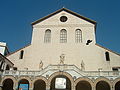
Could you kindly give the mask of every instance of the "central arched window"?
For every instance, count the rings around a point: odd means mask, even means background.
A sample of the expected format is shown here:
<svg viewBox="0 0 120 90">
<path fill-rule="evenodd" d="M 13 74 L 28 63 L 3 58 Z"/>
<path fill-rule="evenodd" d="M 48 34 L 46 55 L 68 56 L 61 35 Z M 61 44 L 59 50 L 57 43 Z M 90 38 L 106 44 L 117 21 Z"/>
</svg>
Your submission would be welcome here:
<svg viewBox="0 0 120 90">
<path fill-rule="evenodd" d="M 77 43 L 81 43 L 82 41 L 82 31 L 80 29 L 76 29 L 75 34 L 75 42 Z"/>
<path fill-rule="evenodd" d="M 67 43 L 67 31 L 64 29 L 63 28 L 60 32 L 60 43 Z"/>
<path fill-rule="evenodd" d="M 44 39 L 45 44 L 46 43 L 50 43 L 51 41 L 51 30 L 47 29 L 45 32 Z"/>
</svg>

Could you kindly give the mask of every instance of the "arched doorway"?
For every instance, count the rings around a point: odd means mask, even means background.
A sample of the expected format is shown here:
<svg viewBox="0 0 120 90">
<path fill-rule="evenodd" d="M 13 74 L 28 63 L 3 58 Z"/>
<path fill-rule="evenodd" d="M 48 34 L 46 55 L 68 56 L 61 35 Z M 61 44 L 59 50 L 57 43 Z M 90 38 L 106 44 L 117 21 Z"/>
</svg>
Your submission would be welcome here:
<svg viewBox="0 0 120 90">
<path fill-rule="evenodd" d="M 22 90 L 20 89 L 25 90 L 23 89 L 28 90 L 29 90 L 29 81 L 25 79 L 23 79 L 19 81 L 18 86 L 18 90 Z"/>
<path fill-rule="evenodd" d="M 96 85 L 96 90 L 110 90 L 110 86 L 107 82 L 103 81 L 99 81 Z"/>
<path fill-rule="evenodd" d="M 50 86 L 50 90 L 62 90 L 60 89 L 65 90 L 71 90 L 71 82 L 68 77 L 67 77 L 63 75 L 58 75 L 52 79 Z"/>
<path fill-rule="evenodd" d="M 3 81 L 3 89 L 1 90 L 13 90 L 13 84 L 14 84 L 12 79 L 7 79 Z"/>
<path fill-rule="evenodd" d="M 32 90 L 46 90 L 46 85 L 45 81 L 41 80 L 36 80 L 38 81 L 35 81 L 34 85 L 34 89 Z"/>
<path fill-rule="evenodd" d="M 120 90 L 120 81 L 118 81 L 115 85 L 115 90 Z"/>
<path fill-rule="evenodd" d="M 89 82 L 85 81 L 79 81 L 76 86 L 76 90 L 92 90 L 92 88 Z"/>
</svg>

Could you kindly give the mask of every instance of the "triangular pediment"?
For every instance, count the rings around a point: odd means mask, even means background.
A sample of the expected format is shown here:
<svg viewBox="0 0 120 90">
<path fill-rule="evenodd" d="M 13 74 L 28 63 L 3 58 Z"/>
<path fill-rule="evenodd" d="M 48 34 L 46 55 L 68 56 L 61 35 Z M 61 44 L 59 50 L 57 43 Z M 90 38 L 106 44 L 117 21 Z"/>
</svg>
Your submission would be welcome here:
<svg viewBox="0 0 120 90">
<path fill-rule="evenodd" d="M 60 9 L 53 13 L 49 14 L 49 15 L 42 18 L 32 23 L 32 25 L 34 25 L 40 23 L 40 22 L 45 20 L 63 11 L 64 11 L 75 16 L 88 22 L 94 24 L 96 24 L 96 22 L 90 19 L 80 15 L 68 9 L 64 8 L 63 8 L 61 9 Z"/>
</svg>

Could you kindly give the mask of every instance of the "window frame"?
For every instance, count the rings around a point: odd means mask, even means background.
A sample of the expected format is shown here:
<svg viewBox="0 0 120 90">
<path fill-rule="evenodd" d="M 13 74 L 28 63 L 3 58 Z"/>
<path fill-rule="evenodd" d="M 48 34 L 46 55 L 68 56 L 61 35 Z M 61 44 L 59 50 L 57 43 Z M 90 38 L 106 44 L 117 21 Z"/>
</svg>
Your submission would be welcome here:
<svg viewBox="0 0 120 90">
<path fill-rule="evenodd" d="M 82 33 L 81 29 L 76 29 L 75 32 L 75 42 L 78 43 L 82 43 Z"/>
<path fill-rule="evenodd" d="M 51 31 L 52 30 L 48 29 L 46 31 L 45 29 L 44 39 L 44 43 L 51 43 Z"/>
<path fill-rule="evenodd" d="M 67 30 L 66 29 L 62 29 L 61 31 L 60 29 L 60 43 L 67 43 Z"/>
<path fill-rule="evenodd" d="M 110 57 L 109 52 L 106 51 L 105 54 L 106 61 L 110 61 Z"/>
<path fill-rule="evenodd" d="M 23 59 L 24 57 L 24 50 L 21 50 L 20 53 L 19 59 Z"/>
</svg>

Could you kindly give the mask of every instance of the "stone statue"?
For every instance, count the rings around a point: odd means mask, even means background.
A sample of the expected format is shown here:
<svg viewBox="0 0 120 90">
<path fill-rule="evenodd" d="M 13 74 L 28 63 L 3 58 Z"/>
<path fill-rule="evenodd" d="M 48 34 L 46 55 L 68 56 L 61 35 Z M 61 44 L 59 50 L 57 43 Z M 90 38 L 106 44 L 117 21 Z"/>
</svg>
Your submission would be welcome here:
<svg viewBox="0 0 120 90">
<path fill-rule="evenodd" d="M 60 59 L 60 64 L 64 64 L 65 56 L 65 54 L 61 54 Z"/>
<path fill-rule="evenodd" d="M 81 70 L 84 71 L 85 69 L 85 65 L 82 59 L 81 66 Z"/>
<path fill-rule="evenodd" d="M 41 60 L 39 64 L 39 69 L 42 69 L 43 65 L 43 62 Z"/>
</svg>

